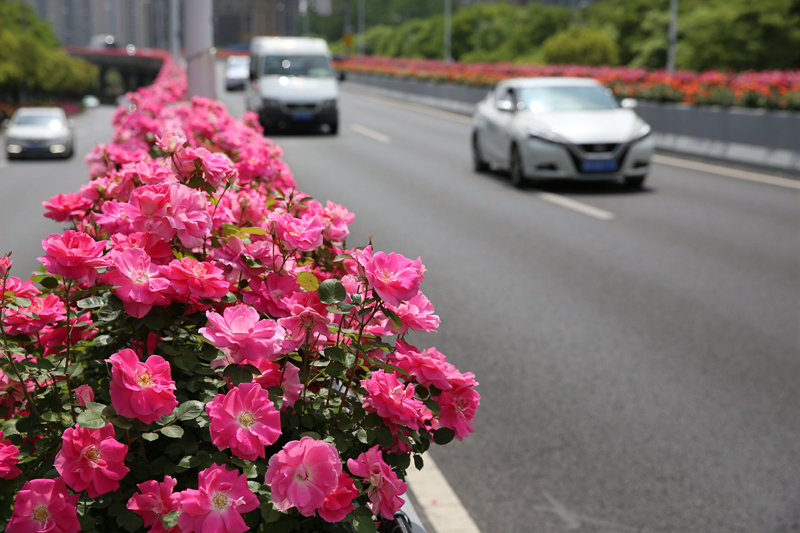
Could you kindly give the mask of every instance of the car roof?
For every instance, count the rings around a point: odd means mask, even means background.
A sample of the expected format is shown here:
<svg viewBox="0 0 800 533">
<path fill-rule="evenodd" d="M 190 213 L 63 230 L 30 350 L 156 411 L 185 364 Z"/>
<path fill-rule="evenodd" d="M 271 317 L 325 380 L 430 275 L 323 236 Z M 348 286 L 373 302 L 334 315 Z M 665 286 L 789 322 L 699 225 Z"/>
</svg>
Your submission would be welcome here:
<svg viewBox="0 0 800 533">
<path fill-rule="evenodd" d="M 60 117 L 64 116 L 64 112 L 62 108 L 54 107 L 24 107 L 19 109 L 15 112 L 15 116 L 31 115 L 36 116 L 58 116 Z"/>
<path fill-rule="evenodd" d="M 571 87 L 602 86 L 598 81 L 592 78 L 570 77 L 530 77 L 528 78 L 513 78 L 505 80 L 500 83 L 504 86 L 510 86 L 518 88 L 535 87 Z"/>
<path fill-rule="evenodd" d="M 291 37 L 256 37 L 252 39 L 250 49 L 251 54 L 267 54 L 271 53 L 298 54 L 319 54 L 330 56 L 330 52 L 326 40 L 319 38 Z"/>
</svg>

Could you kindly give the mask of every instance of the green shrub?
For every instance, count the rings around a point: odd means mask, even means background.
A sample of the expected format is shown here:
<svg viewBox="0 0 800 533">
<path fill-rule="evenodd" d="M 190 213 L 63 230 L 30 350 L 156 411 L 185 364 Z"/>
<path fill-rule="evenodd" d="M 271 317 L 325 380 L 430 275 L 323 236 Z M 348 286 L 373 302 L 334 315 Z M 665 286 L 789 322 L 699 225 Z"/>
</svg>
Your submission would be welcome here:
<svg viewBox="0 0 800 533">
<path fill-rule="evenodd" d="M 619 63 L 619 50 L 615 41 L 604 32 L 580 26 L 573 26 L 547 39 L 542 46 L 542 55 L 545 62 L 551 64 L 614 65 Z"/>
</svg>

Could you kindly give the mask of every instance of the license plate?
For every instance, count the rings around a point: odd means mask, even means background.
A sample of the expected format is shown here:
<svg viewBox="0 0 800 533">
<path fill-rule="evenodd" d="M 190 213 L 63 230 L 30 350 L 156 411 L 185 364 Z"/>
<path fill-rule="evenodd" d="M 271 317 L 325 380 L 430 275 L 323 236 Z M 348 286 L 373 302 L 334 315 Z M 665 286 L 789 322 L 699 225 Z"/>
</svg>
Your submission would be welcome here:
<svg viewBox="0 0 800 533">
<path fill-rule="evenodd" d="M 614 172 L 618 170 L 618 162 L 614 159 L 610 159 L 608 160 L 584 160 L 581 164 L 581 172 L 589 173 Z"/>
<path fill-rule="evenodd" d="M 296 113 L 292 115 L 293 120 L 298 121 L 309 121 L 313 119 L 313 114 L 311 113 Z"/>
</svg>

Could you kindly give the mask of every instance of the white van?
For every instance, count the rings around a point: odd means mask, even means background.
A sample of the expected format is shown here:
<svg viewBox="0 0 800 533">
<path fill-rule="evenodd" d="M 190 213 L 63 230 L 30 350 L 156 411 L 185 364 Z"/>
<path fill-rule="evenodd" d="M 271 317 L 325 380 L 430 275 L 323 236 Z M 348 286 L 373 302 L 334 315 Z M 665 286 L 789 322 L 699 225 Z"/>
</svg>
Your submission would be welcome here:
<svg viewBox="0 0 800 533">
<path fill-rule="evenodd" d="M 337 107 L 338 93 L 337 79 L 331 64 L 331 54 L 325 40 L 317 38 L 287 37 L 256 37 L 251 41 L 250 52 L 251 59 L 249 79 L 246 85 L 246 108 L 258 113 L 262 125 L 266 130 L 306 125 L 327 125 L 331 134 L 338 133 L 338 111 Z"/>
</svg>

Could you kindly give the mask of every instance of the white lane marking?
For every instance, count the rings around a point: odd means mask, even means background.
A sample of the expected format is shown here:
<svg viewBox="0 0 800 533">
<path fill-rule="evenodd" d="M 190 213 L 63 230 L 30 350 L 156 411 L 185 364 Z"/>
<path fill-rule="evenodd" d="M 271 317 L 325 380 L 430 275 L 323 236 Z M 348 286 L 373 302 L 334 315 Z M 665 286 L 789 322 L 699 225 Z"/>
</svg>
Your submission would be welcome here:
<svg viewBox="0 0 800 533">
<path fill-rule="evenodd" d="M 411 467 L 407 472 L 407 479 L 410 489 L 422 508 L 423 513 L 436 531 L 428 533 L 480 533 L 480 531 L 430 456 L 426 454 L 424 458 L 424 466 L 421 471 Z"/>
<path fill-rule="evenodd" d="M 445 119 L 464 124 L 472 124 L 472 118 L 463 115 L 415 103 L 356 90 L 349 88 L 346 92 L 352 94 L 358 94 L 359 98 L 365 98 L 387 103 L 396 107 L 409 109 L 420 113 Z"/>
<path fill-rule="evenodd" d="M 635 527 L 626 526 L 604 520 L 579 515 L 567 509 L 565 505 L 555 499 L 547 492 L 542 490 L 543 496 L 549 501 L 549 506 L 535 505 L 532 507 L 535 511 L 554 513 L 564 522 L 564 527 L 569 531 L 575 531 L 580 529 L 583 524 L 599 526 L 605 530 L 618 531 L 627 531 L 639 533 L 650 533 L 652 530 Z"/>
<path fill-rule="evenodd" d="M 789 188 L 800 190 L 800 180 L 796 180 L 778 177 L 760 173 L 735 169 L 722 166 L 660 155 L 653 155 L 652 160 L 656 163 L 710 173 L 745 180 Z"/>
<path fill-rule="evenodd" d="M 611 220 L 615 218 L 615 214 L 562 196 L 549 193 L 539 193 L 537 196 L 541 199 L 555 204 L 601 220 Z"/>
<path fill-rule="evenodd" d="M 380 142 L 387 144 L 391 143 L 391 138 L 384 134 L 356 123 L 351 124 L 351 129 L 356 132 L 363 135 L 371 138 Z"/>
</svg>

